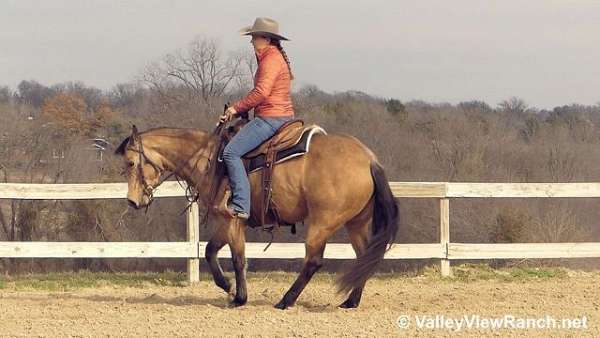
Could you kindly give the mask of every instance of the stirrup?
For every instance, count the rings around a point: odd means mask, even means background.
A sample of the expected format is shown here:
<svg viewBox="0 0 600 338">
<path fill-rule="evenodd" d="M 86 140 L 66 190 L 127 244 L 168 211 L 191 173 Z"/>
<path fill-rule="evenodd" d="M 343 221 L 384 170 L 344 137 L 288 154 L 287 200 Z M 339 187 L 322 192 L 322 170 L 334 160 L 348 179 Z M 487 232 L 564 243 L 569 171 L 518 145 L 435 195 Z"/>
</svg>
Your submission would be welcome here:
<svg viewBox="0 0 600 338">
<path fill-rule="evenodd" d="M 271 232 L 280 226 L 278 226 L 278 225 L 269 223 L 267 224 L 262 225 L 262 230 L 267 232 Z"/>
<path fill-rule="evenodd" d="M 232 206 L 228 205 L 226 209 L 226 215 L 232 218 L 238 218 L 246 220 L 249 219 L 249 214 L 245 212 L 235 210 Z"/>
</svg>

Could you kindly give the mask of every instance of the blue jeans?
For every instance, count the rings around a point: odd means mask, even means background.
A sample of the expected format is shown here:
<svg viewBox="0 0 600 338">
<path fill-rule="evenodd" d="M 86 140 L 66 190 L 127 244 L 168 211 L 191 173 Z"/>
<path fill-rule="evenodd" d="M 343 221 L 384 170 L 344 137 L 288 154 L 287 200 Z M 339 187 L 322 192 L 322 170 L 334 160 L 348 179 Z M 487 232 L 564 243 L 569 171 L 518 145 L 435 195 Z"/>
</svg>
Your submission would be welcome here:
<svg viewBox="0 0 600 338">
<path fill-rule="evenodd" d="M 241 128 L 228 143 L 223 150 L 223 159 L 227 167 L 232 196 L 231 205 L 235 211 L 250 213 L 251 200 L 250 197 L 250 186 L 247 174 L 241 158 L 245 154 L 254 149 L 273 135 L 281 125 L 294 118 L 292 116 L 284 117 L 256 117 Z"/>
</svg>

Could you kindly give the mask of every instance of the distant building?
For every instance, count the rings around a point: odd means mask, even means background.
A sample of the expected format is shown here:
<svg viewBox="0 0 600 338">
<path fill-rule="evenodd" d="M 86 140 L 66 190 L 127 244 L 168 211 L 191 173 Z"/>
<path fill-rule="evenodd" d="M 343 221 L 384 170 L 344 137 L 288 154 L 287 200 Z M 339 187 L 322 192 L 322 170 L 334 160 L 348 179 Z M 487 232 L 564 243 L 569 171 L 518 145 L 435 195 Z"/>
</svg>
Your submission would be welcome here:
<svg viewBox="0 0 600 338">
<path fill-rule="evenodd" d="M 98 155 L 97 160 L 102 162 L 103 160 L 103 154 L 106 149 L 110 146 L 110 144 L 106 139 L 102 138 L 95 138 L 90 140 L 94 141 L 93 142 L 92 147 L 96 150 Z"/>
<path fill-rule="evenodd" d="M 59 149 L 53 148 L 52 151 L 52 158 L 55 159 L 63 159 L 65 158 L 64 149 Z"/>
</svg>

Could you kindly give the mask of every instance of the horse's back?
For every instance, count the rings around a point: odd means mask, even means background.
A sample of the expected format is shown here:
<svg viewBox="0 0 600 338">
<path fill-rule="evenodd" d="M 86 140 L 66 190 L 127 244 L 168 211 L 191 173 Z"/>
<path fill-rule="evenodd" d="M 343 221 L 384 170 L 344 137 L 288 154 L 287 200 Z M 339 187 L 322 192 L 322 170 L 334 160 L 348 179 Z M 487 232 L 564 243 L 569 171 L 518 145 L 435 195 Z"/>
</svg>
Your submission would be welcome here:
<svg viewBox="0 0 600 338">
<path fill-rule="evenodd" d="M 306 156 L 305 173 L 305 182 L 307 186 L 317 187 L 321 185 L 330 185 L 336 190 L 335 195 L 339 194 L 339 189 L 346 187 L 350 189 L 373 185 L 370 170 L 370 163 L 376 159 L 373 153 L 361 142 L 351 135 L 330 133 L 326 135 L 320 135 L 312 140 L 311 147 Z"/>
<path fill-rule="evenodd" d="M 312 210 L 329 211 L 343 218 L 345 212 L 355 214 L 368 202 L 373 192 L 373 183 L 370 171 L 370 162 L 375 159 L 373 153 L 355 137 L 345 134 L 330 133 L 313 135 L 308 153 L 278 164 L 273 169 L 272 198 L 282 218 L 290 222 L 296 222 L 305 219 Z M 251 189 L 253 201 L 259 201 L 261 196 L 261 170 L 250 174 Z"/>
<path fill-rule="evenodd" d="M 367 204 L 373 193 L 373 182 L 370 170 L 371 161 L 375 159 L 373 153 L 355 137 L 345 134 L 330 133 L 326 135 L 316 135 L 311 142 L 309 152 L 304 156 L 303 163 L 296 169 L 302 171 L 298 181 L 302 193 L 302 201 L 308 213 L 319 213 L 337 218 L 344 222 L 358 213 Z"/>
</svg>

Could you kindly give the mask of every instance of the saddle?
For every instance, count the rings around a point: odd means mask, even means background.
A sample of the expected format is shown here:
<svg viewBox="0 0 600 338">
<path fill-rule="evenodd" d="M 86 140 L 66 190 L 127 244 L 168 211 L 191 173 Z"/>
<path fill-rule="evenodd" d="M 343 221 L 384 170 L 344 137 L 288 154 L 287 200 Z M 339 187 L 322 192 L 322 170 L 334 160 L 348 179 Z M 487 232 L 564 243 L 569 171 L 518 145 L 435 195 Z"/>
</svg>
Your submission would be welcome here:
<svg viewBox="0 0 600 338">
<path fill-rule="evenodd" d="M 300 119 L 294 119 L 285 123 L 278 129 L 274 135 L 256 148 L 242 157 L 249 159 L 271 152 L 277 152 L 291 147 L 299 142 L 304 130 L 304 122 Z"/>
<path fill-rule="evenodd" d="M 304 121 L 300 119 L 295 119 L 287 122 L 280 127 L 272 136 L 257 147 L 246 154 L 242 158 L 248 174 L 257 171 L 261 171 L 261 199 L 259 203 L 259 212 L 257 216 L 251 213 L 250 222 L 250 226 L 262 226 L 264 230 L 266 224 L 282 225 L 278 214 L 277 209 L 271 198 L 272 192 L 272 175 L 273 167 L 277 164 L 304 154 L 308 152 L 311 139 L 313 135 L 319 133 L 326 134 L 325 130 L 316 125 L 304 126 Z M 232 137 L 235 132 L 233 127 L 232 132 L 226 139 L 226 141 Z M 294 224 L 289 224 L 285 224 L 292 226 L 292 232 L 295 233 Z M 219 159 L 221 162 L 221 155 Z"/>
</svg>

